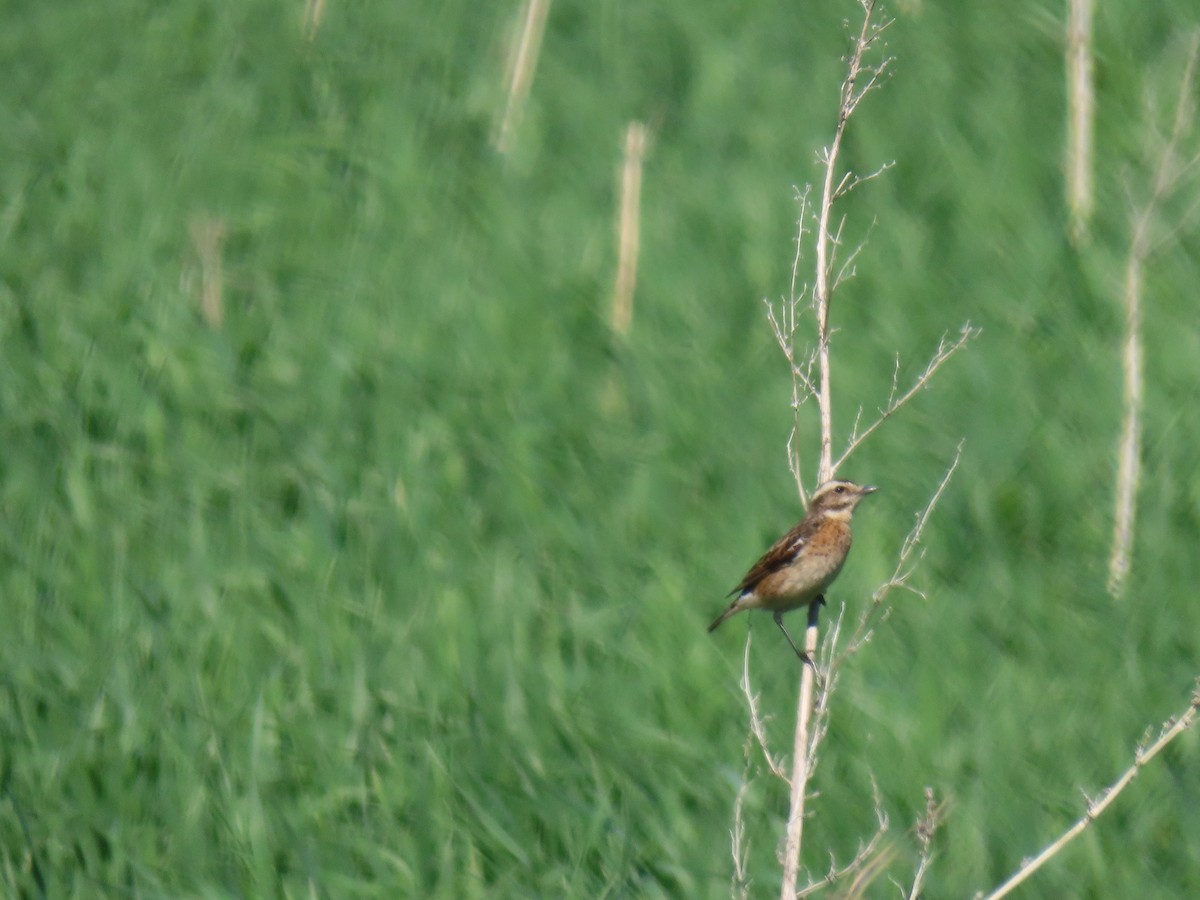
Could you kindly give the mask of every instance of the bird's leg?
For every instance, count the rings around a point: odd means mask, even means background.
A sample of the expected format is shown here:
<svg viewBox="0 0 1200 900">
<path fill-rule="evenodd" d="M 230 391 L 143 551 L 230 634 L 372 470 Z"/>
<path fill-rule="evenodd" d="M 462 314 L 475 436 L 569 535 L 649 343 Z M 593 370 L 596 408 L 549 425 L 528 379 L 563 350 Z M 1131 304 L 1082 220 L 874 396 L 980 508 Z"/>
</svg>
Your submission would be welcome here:
<svg viewBox="0 0 1200 900">
<path fill-rule="evenodd" d="M 782 618 L 782 611 L 776 610 L 773 615 L 774 620 L 785 636 L 794 651 L 803 664 L 813 665 L 811 658 L 796 645 L 784 625 Z"/>
<path fill-rule="evenodd" d="M 809 604 L 807 627 L 812 628 L 817 628 L 819 621 L 819 612 L 821 607 L 827 605 L 824 595 L 820 594 Z M 814 664 L 812 664 L 818 690 L 824 691 L 825 687 L 824 678 L 819 668 Z"/>
</svg>

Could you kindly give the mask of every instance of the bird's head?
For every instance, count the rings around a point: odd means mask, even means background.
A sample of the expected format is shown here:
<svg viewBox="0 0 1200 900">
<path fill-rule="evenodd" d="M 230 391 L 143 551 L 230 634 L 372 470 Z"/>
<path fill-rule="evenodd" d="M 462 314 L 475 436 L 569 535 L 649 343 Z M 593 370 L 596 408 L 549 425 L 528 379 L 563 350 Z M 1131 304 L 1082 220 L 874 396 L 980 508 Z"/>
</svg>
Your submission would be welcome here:
<svg viewBox="0 0 1200 900">
<path fill-rule="evenodd" d="M 831 480 L 819 486 L 812 496 L 809 505 L 808 514 L 811 516 L 817 514 L 849 518 L 857 505 L 864 497 L 879 490 L 874 486 L 862 486 L 846 480 Z"/>
</svg>

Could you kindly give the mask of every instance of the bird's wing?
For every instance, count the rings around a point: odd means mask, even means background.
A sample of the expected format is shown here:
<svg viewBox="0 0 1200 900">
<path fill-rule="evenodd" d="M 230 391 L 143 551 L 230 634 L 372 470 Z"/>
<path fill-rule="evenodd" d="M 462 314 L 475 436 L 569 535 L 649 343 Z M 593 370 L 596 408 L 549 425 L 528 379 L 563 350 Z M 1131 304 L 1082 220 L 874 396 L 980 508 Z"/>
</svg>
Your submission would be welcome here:
<svg viewBox="0 0 1200 900">
<path fill-rule="evenodd" d="M 800 522 L 774 544 L 749 570 L 738 585 L 731 591 L 729 595 L 740 594 L 755 587 L 766 576 L 790 564 L 809 541 L 815 531 L 815 523 L 807 519 Z"/>
</svg>

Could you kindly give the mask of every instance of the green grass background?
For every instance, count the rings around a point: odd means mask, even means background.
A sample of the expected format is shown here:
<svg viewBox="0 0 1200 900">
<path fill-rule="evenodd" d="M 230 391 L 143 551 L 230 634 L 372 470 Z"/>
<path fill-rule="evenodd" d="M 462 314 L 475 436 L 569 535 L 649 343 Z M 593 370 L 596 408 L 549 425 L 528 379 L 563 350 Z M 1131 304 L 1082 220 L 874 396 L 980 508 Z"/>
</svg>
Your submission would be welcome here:
<svg viewBox="0 0 1200 900">
<path fill-rule="evenodd" d="M 710 638 L 703 629 L 750 561 L 801 513 L 785 456 L 789 383 L 760 301 L 786 292 L 794 238 L 794 187 L 816 178 L 815 152 L 830 136 L 852 3 L 557 3 L 552 7 L 528 108 L 507 161 L 488 142 L 503 95 L 504 41 L 519 4 L 331 2 L 316 40 L 304 40 L 303 2 L 110 2 L 12 5 L 0 41 L 0 893 L 12 897 L 727 897 L 733 799 L 743 772 L 748 713 L 737 688 L 746 627 L 754 629 L 752 668 L 780 752 L 790 744 L 798 666 L 767 618 L 740 617 Z M 965 437 L 964 459 L 931 525 L 917 586 L 846 671 L 822 759 L 804 859 L 815 872 L 849 856 L 872 825 L 872 777 L 893 823 L 896 879 L 910 879 L 924 786 L 951 798 L 926 896 L 959 898 L 994 885 L 1081 814 L 1083 800 L 1127 766 L 1142 732 L 1185 706 L 1198 663 L 1200 262 L 1194 228 L 1168 235 L 1145 274 L 1146 414 L 1136 553 L 1129 597 L 1116 603 L 1104 591 L 1120 408 L 1121 277 L 1130 201 L 1147 186 L 1148 95 L 1169 114 L 1196 8 L 1185 2 L 1103 4 L 1096 14 L 1098 210 L 1092 243 L 1077 251 L 1064 239 L 1062 3 L 956 4 L 909 0 L 891 6 L 894 76 L 851 123 L 845 159 L 863 172 L 894 158 L 897 167 L 846 202 L 849 241 L 870 240 L 834 311 L 837 432 L 885 401 L 897 352 L 902 381 L 919 373 L 940 335 L 970 320 L 984 332 L 918 400 L 865 444 L 843 473 L 883 487 L 859 513 L 856 550 L 831 599 L 856 610 L 889 572 L 909 524 Z M 1148 768 L 1111 811 L 1024 890 L 1031 897 L 1186 896 L 1200 885 L 1200 737 L 1189 733 Z M 608 329 L 620 136 L 633 118 L 653 127 L 643 184 L 641 261 L 632 332 L 620 341 Z M 746 812 L 753 896 L 776 893 L 787 794 L 754 759 Z M 199 265 L 188 227 L 205 218 L 225 222 L 226 321 L 209 328 L 197 310 Z M 1162 212 L 1164 235 L 1197 196 L 1194 184 Z M 809 472 L 815 464 L 815 409 L 801 438 Z"/>
</svg>

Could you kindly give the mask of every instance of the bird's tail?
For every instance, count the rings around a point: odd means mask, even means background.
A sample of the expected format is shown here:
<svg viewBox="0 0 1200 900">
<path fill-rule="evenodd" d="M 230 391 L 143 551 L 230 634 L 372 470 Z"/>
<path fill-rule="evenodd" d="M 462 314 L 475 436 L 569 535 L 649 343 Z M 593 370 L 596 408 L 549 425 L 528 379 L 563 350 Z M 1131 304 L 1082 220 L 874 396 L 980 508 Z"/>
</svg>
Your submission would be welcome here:
<svg viewBox="0 0 1200 900">
<path fill-rule="evenodd" d="M 711 633 L 728 618 L 741 610 L 736 599 L 732 604 L 715 619 L 708 627 L 707 631 Z"/>
</svg>

